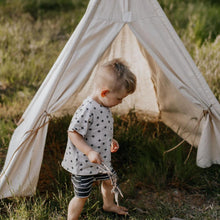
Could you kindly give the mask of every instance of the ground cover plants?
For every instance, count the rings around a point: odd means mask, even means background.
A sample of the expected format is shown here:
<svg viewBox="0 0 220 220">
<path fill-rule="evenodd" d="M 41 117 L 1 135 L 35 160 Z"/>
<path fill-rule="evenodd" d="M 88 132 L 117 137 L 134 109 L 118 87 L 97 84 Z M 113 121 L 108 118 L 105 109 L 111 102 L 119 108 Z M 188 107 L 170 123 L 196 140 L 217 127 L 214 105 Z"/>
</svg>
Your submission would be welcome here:
<svg viewBox="0 0 220 220">
<path fill-rule="evenodd" d="M 102 212 L 102 203 L 99 191 L 99 185 L 95 186 L 92 194 L 82 214 L 82 219 L 169 219 L 176 217 L 187 219 L 220 219 L 220 173 L 219 166 L 213 166 L 207 169 L 198 168 L 195 164 L 196 150 L 193 150 L 186 164 L 184 162 L 191 147 L 185 143 L 177 149 L 164 155 L 164 151 L 174 146 L 182 140 L 162 123 L 144 122 L 132 110 L 128 115 L 119 117 L 115 114 L 115 138 L 121 143 L 119 152 L 113 155 L 113 163 L 120 178 L 120 186 L 126 198 L 120 200 L 121 204 L 129 207 L 130 215 L 124 218 L 111 214 Z M 2 167 L 11 135 L 19 119 L 37 90 L 85 11 L 88 0 L 2 0 L 0 4 L 0 136 L 0 170 Z M 39 181 L 37 194 L 32 197 L 4 199 L 0 201 L 0 219 L 66 219 L 67 205 L 72 196 L 72 188 L 68 174 L 60 166 L 66 143 L 66 132 L 71 116 L 67 115 L 61 118 L 54 118 L 50 123 L 44 158 Z M 215 0 L 188 0 L 184 1 L 178 0 L 159 0 L 167 15 L 177 31 L 218 100 L 220 100 L 220 23 L 219 19 L 220 9 L 219 1 Z"/>
</svg>

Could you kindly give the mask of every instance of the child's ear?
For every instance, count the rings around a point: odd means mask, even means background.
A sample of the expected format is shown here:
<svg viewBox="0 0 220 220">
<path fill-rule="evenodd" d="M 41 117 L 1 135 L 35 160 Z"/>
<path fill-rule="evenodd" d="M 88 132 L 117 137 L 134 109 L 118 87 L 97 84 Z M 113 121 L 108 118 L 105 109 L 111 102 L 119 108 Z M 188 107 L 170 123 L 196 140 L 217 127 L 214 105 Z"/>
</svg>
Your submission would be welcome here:
<svg viewBox="0 0 220 220">
<path fill-rule="evenodd" d="M 105 89 L 101 91 L 101 97 L 105 97 L 106 95 L 109 91 L 110 90 Z"/>
</svg>

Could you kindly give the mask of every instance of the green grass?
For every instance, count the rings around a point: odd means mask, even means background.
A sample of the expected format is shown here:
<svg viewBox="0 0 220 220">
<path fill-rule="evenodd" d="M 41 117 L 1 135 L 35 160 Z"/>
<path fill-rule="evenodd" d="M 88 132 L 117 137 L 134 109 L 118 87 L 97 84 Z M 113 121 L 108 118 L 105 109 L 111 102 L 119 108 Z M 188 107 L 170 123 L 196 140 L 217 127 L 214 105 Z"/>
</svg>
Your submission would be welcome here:
<svg viewBox="0 0 220 220">
<path fill-rule="evenodd" d="M 138 117 L 131 111 L 127 116 L 119 117 L 115 114 L 115 138 L 120 142 L 120 149 L 118 153 L 114 154 L 112 160 L 120 178 L 120 186 L 126 197 L 119 202 L 123 205 L 129 207 L 130 215 L 129 219 L 169 219 L 173 217 L 188 219 L 217 219 L 220 215 L 220 197 L 219 166 L 213 166 L 207 169 L 201 169 L 196 166 L 196 149 L 193 150 L 188 161 L 184 164 L 190 149 L 189 145 L 185 143 L 175 150 L 164 155 L 164 151 L 174 146 L 182 140 L 162 123 L 147 123 L 137 118 Z M 11 135 L 20 117 L 44 79 L 63 47 L 84 13 L 88 0 L 5 0 L 0 2 L 0 63 L 0 167 L 2 167 Z M 4 199 L 0 201 L 0 219 L 66 219 L 68 203 L 73 195 L 72 187 L 68 173 L 63 170 L 60 165 L 66 145 L 66 132 L 71 116 L 66 115 L 62 118 L 54 118 L 50 123 L 43 163 L 38 186 L 38 192 L 33 197 Z M 159 0 L 162 6 L 209 85 L 218 100 L 220 100 L 220 39 L 219 35 L 220 29 L 219 19 L 220 9 L 220 1 L 212 0 L 185 0 Z M 82 214 L 82 219 L 126 219 L 102 211 L 102 201 L 98 186 L 96 186 Z"/>
<path fill-rule="evenodd" d="M 115 116 L 115 137 L 120 143 L 120 150 L 113 155 L 113 164 L 118 173 L 121 188 L 124 195 L 124 199 L 120 199 L 120 204 L 129 208 L 130 219 L 168 219 L 174 216 L 189 219 L 200 219 L 204 218 L 213 219 L 219 215 L 220 209 L 219 203 L 220 199 L 220 183 L 218 178 L 220 174 L 219 166 L 213 166 L 208 169 L 201 169 L 195 166 L 195 151 L 194 151 L 185 166 L 184 163 L 189 150 L 189 146 L 185 145 L 179 149 L 164 156 L 162 152 L 179 142 L 180 139 L 169 129 L 160 123 L 149 123 L 137 119 L 134 113 L 130 113 L 129 115 L 122 117 Z M 60 165 L 66 145 L 66 129 L 72 116 L 66 116 L 63 118 L 54 118 L 50 123 L 44 158 L 38 186 L 38 192 L 33 197 L 27 198 L 17 198 L 1 200 L 0 207 L 1 211 L 1 215 L 0 219 L 66 219 L 68 204 L 73 195 L 73 192 L 69 174 L 62 169 Z M 106 213 L 102 211 L 102 201 L 98 184 L 94 189 L 82 213 L 82 219 L 129 219 L 127 218 L 120 218 L 114 214 Z"/>
<path fill-rule="evenodd" d="M 121 117 L 115 116 L 115 137 L 120 143 L 120 148 L 119 152 L 113 155 L 113 163 L 118 173 L 120 180 L 120 186 L 124 194 L 125 198 L 120 200 L 120 204 L 129 207 L 130 219 L 167 219 L 175 216 L 188 219 L 202 219 L 208 217 L 212 219 L 219 215 L 220 209 L 219 203 L 220 199 L 220 183 L 218 178 L 220 173 L 218 166 L 214 166 L 208 169 L 201 169 L 195 166 L 195 150 L 186 164 L 183 163 L 189 151 L 189 146 L 185 145 L 179 149 L 164 156 L 162 152 L 179 142 L 180 139 L 169 129 L 160 123 L 148 123 L 137 119 L 134 113 L 131 113 L 127 116 Z M 54 118 L 50 123 L 44 158 L 39 180 L 38 191 L 33 197 L 25 198 L 2 199 L 0 205 L 1 215 L 0 219 L 66 219 L 67 209 L 68 204 L 73 195 L 72 185 L 70 182 L 69 174 L 62 169 L 60 165 L 66 145 L 66 129 L 72 116 L 66 116 L 63 118 Z M 93 192 L 86 205 L 82 214 L 82 219 L 128 219 L 126 218 L 120 218 L 114 214 L 104 213 L 102 210 L 102 202 L 99 187 L 99 185 L 94 187 Z"/>
<path fill-rule="evenodd" d="M 46 2 L 47 1 L 11 1 L 11 2 L 0 7 L 0 13 L 2 12 L 5 16 L 0 16 L 0 35 L 3 36 L 0 40 L 0 92 L 0 102 L 4 105 L 11 105 L 15 100 L 20 99 L 29 98 L 21 110 L 22 113 L 29 102 L 39 87 L 55 61 L 61 50 L 64 46 L 76 26 L 81 18 L 85 9 L 83 2 L 75 1 L 76 7 L 73 14 L 69 8 L 67 12 L 62 10 L 66 9 L 61 7 L 59 12 L 52 10 L 46 11 L 46 7 L 40 16 L 36 19 L 26 7 L 30 4 L 36 5 L 31 7 L 37 14 L 42 8 L 41 3 Z M 14 7 L 16 8 L 14 13 Z"/>
<path fill-rule="evenodd" d="M 220 13 L 220 4 L 218 1 L 200 0 L 189 0 L 185 1 L 179 0 L 159 0 L 160 3 L 168 17 L 180 36 L 186 32 L 186 29 L 191 29 L 191 30 L 188 36 L 191 41 L 201 46 L 202 43 L 207 39 L 214 41 L 219 34 L 220 28 L 220 22 L 217 18 Z"/>
</svg>

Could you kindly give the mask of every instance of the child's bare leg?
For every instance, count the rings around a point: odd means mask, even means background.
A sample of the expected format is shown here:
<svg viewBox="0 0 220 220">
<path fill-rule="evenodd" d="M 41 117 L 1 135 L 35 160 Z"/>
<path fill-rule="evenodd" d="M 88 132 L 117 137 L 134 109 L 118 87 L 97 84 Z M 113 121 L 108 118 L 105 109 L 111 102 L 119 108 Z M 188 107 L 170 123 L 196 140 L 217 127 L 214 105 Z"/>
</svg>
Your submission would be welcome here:
<svg viewBox="0 0 220 220">
<path fill-rule="evenodd" d="M 114 203 L 114 195 L 115 194 L 111 193 L 112 187 L 111 182 L 110 180 L 106 180 L 102 182 L 101 188 L 103 199 L 103 210 L 110 212 L 114 212 L 121 215 L 126 215 L 128 214 L 128 210 L 124 207 L 118 206 Z"/>
<path fill-rule="evenodd" d="M 87 199 L 88 198 L 82 198 L 74 197 L 70 202 L 68 208 L 68 218 L 66 219 L 71 220 L 78 220 L 79 217 L 83 209 L 85 203 Z"/>
</svg>

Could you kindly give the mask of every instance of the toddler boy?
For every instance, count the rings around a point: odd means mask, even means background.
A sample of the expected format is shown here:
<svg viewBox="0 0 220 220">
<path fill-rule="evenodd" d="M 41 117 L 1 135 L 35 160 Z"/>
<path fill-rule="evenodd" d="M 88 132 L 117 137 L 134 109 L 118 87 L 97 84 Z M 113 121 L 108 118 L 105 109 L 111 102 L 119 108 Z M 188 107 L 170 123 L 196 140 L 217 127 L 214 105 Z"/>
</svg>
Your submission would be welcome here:
<svg viewBox="0 0 220 220">
<path fill-rule="evenodd" d="M 135 91 L 136 87 L 136 77 L 122 61 L 118 59 L 115 59 L 103 65 L 98 69 L 95 88 L 91 95 L 83 101 L 82 105 L 78 108 L 73 117 L 68 130 L 68 141 L 67 146 L 62 164 L 63 167 L 72 174 L 71 178 L 74 188 L 75 197 L 70 201 L 68 209 L 68 220 L 74 220 L 79 218 L 85 203 L 91 191 L 93 182 L 98 180 L 102 181 L 101 188 L 103 199 L 103 210 L 110 212 L 114 212 L 121 215 L 126 215 L 128 210 L 124 207 L 118 206 L 114 203 L 114 196 L 111 192 L 112 188 L 111 182 L 107 173 L 100 169 L 100 164 L 103 163 L 113 171 L 111 163 L 111 152 L 116 152 L 119 147 L 117 141 L 113 139 L 113 117 L 110 108 L 121 103 L 124 98 Z"/>
</svg>

